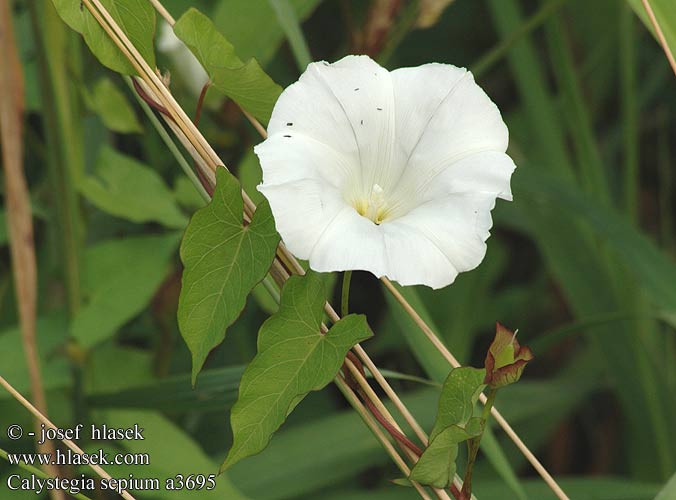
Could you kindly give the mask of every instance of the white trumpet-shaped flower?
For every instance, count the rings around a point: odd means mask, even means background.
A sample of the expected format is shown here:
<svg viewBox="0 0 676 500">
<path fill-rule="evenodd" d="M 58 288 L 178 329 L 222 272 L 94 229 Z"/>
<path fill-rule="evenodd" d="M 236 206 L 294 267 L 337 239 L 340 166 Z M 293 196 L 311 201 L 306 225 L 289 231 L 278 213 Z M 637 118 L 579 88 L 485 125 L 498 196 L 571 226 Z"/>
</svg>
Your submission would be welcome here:
<svg viewBox="0 0 676 500">
<path fill-rule="evenodd" d="M 255 148 L 263 169 L 263 182 L 258 188 L 270 202 L 279 233 L 290 251 L 319 271 L 367 270 L 378 277 L 385 276 L 404 285 L 423 284 L 437 289 L 453 282 L 458 273 L 475 268 L 484 257 L 492 221 L 490 213 L 498 197 L 511 201 L 510 178 L 516 166 L 507 154 L 508 132 L 497 107 L 474 81 L 472 73 L 449 64 L 430 64 L 388 72 L 366 56 L 349 56 L 331 65 L 325 62 L 311 63 L 298 81 L 287 88 L 277 101 L 268 128 L 269 137 Z"/>
</svg>

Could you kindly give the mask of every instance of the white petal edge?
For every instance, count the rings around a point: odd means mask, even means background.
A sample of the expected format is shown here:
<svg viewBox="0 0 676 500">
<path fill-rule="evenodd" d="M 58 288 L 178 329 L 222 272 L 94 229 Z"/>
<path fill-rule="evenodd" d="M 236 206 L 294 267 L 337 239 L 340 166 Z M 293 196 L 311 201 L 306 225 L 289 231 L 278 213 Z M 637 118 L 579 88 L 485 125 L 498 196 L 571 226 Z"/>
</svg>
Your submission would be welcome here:
<svg viewBox="0 0 676 500">
<path fill-rule="evenodd" d="M 283 134 L 277 133 L 269 137 L 263 142 L 254 147 L 254 151 L 258 157 L 263 167 L 263 186 L 277 185 L 307 179 L 324 182 L 342 191 L 348 182 L 357 175 L 358 166 L 353 164 L 348 157 L 323 143 L 296 131 L 289 131 Z"/>
<path fill-rule="evenodd" d="M 444 287 L 452 283 L 459 272 L 464 272 L 476 268 L 484 258 L 486 250 L 486 241 L 490 235 L 490 229 L 492 225 L 491 211 L 495 204 L 495 197 L 490 194 L 453 194 L 443 199 L 432 200 L 418 207 L 405 216 L 393 221 L 390 225 L 398 228 L 403 235 L 413 235 L 421 241 L 420 248 L 424 244 L 437 250 L 445 258 L 445 265 L 419 258 L 414 254 L 406 255 L 395 240 L 387 248 L 391 265 L 388 276 L 404 285 L 423 284 L 436 289 Z M 432 250 L 426 250 L 429 255 Z"/>
<path fill-rule="evenodd" d="M 360 215 L 351 207 L 344 207 L 326 228 L 314 246 L 308 260 L 312 268 L 321 272 L 327 272 L 349 270 L 361 270 L 368 271 L 379 277 L 385 274 L 389 265 L 384 256 L 384 242 L 380 228 L 371 221 Z"/>
<path fill-rule="evenodd" d="M 454 194 L 444 199 L 433 200 L 419 207 L 406 216 L 377 226 L 350 207 L 343 207 L 325 228 L 313 247 L 308 259 L 312 268 L 321 272 L 352 270 L 369 271 L 379 278 L 384 276 L 403 285 L 425 285 L 437 289 L 452 284 L 458 273 L 473 269 L 478 266 L 485 256 L 486 248 L 485 242 L 490 235 L 492 221 L 490 212 L 495 204 L 495 197 L 489 194 Z"/>
<path fill-rule="evenodd" d="M 453 194 L 471 193 L 491 195 L 508 201 L 512 201 L 512 195 L 510 181 L 516 166 L 513 161 L 507 154 L 493 151 L 486 151 L 473 154 L 451 164 L 444 169 L 435 177 L 429 180 L 427 184 L 418 187 L 417 198 L 423 203 L 435 199 L 444 198 Z"/>
<path fill-rule="evenodd" d="M 337 190 L 327 187 L 325 183 L 310 179 L 305 179 L 294 182 L 268 186 L 262 185 L 257 189 L 268 199 L 275 220 L 276 228 L 289 250 L 297 257 L 303 259 L 308 259 L 317 241 L 340 211 L 347 206 L 341 195 Z"/>
<path fill-rule="evenodd" d="M 505 152 L 508 144 L 508 130 L 497 107 L 480 87 L 475 82 L 471 72 L 448 65 L 431 64 L 415 68 L 402 68 L 392 72 L 394 91 L 397 98 L 397 126 L 401 123 L 399 116 L 408 116 L 412 114 L 410 102 L 417 100 L 422 103 L 415 108 L 425 108 L 427 120 L 416 120 L 415 125 L 408 126 L 408 134 L 417 138 L 412 150 L 407 151 L 407 164 L 401 180 L 402 185 L 425 184 L 451 164 L 473 154 L 486 151 Z M 426 92 L 420 96 L 420 81 L 425 81 Z M 445 89 L 446 93 L 440 102 L 441 89 Z M 429 116 L 429 111 L 433 106 L 435 111 Z M 413 129 L 422 125 L 424 129 Z M 433 91 L 426 91 L 429 85 Z"/>
</svg>

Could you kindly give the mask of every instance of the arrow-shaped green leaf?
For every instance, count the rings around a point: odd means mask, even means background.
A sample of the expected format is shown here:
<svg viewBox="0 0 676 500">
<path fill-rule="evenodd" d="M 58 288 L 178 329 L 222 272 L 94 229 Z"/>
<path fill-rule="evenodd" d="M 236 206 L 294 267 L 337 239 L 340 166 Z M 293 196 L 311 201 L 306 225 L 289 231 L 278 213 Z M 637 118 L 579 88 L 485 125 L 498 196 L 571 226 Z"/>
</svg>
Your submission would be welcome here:
<svg viewBox="0 0 676 500">
<path fill-rule="evenodd" d="M 442 389 L 436 421 L 430 436 L 430 443 L 411 471 L 410 479 L 425 484 L 434 486 L 438 488 L 445 488 L 452 482 L 456 469 L 455 461 L 457 457 L 459 443 L 479 435 L 481 431 L 481 419 L 472 417 L 473 410 L 478 398 L 485 386 L 483 382 L 486 370 L 469 367 L 460 367 L 452 370 L 446 380 Z"/>
<path fill-rule="evenodd" d="M 262 69 L 254 58 L 245 63 L 236 55 L 234 47 L 216 28 L 210 19 L 192 7 L 175 23 L 174 30 L 177 37 L 187 45 L 206 70 L 214 87 L 234 100 L 249 112 L 264 123 L 268 122 L 274 105 L 282 90 Z"/>
<path fill-rule="evenodd" d="M 259 333 L 257 354 L 242 376 L 238 400 L 232 409 L 231 422 L 234 438 L 233 445 L 221 469 L 223 470 L 246 457 L 258 453 L 266 447 L 272 435 L 282 424 L 287 416 L 309 391 L 321 389 L 333 379 L 340 368 L 347 352 L 355 344 L 370 337 L 372 333 L 363 315 L 350 315 L 340 320 L 325 335 L 320 332 L 325 298 L 325 290 L 320 276 L 311 272 L 304 277 L 296 276 L 290 278 L 282 292 L 280 310 L 263 324 Z"/>
<path fill-rule="evenodd" d="M 445 488 L 451 484 L 456 472 L 456 460 L 458 453 L 458 444 L 481 434 L 481 419 L 473 416 L 464 427 L 452 425 L 441 431 L 430 443 L 412 470 L 410 478 L 423 484 L 431 485 L 437 488 Z"/>
<path fill-rule="evenodd" d="M 244 228 L 242 221 L 243 203 L 239 182 L 222 167 L 216 172 L 217 182 L 212 201 L 208 206 L 196 212 L 187 228 L 181 247 L 181 258 L 185 268 L 183 273 L 182 288 L 179 300 L 178 319 L 180 331 L 193 356 L 193 384 L 210 350 L 223 341 L 226 330 L 236 319 L 244 307 L 246 298 L 256 284 L 262 280 L 271 265 L 279 240 L 270 209 L 266 201 L 259 205 L 250 224 Z"/>
<path fill-rule="evenodd" d="M 135 69 L 84 5 L 80 1 L 68 0 L 52 0 L 60 17 L 74 30 L 81 34 L 89 48 L 102 64 L 117 72 L 125 74 L 136 74 Z M 102 0 L 102 4 L 124 32 L 151 68 L 155 68 L 155 58 L 153 42 L 155 31 L 155 10 L 150 2 L 146 0 Z"/>
</svg>

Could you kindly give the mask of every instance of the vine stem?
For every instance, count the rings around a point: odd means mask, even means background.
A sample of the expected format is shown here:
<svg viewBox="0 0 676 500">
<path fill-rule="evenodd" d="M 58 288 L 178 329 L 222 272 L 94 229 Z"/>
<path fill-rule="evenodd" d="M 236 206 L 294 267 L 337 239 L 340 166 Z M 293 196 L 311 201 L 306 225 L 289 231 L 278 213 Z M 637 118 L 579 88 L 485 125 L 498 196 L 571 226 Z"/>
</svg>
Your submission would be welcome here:
<svg viewBox="0 0 676 500">
<path fill-rule="evenodd" d="M 377 422 L 385 428 L 402 450 L 409 458 L 412 464 L 416 463 L 423 451 L 408 439 L 394 418 L 370 386 L 363 373 L 355 364 L 349 355 L 343 364 L 350 371 L 350 375 L 358 386 L 356 392 L 361 395 L 364 403 Z M 456 499 L 459 498 L 460 490 L 462 484 L 457 474 L 451 487 L 451 491 Z M 435 488 L 431 488 L 438 498 L 451 500 L 446 490 Z M 425 437 L 425 446 L 428 440 Z"/>
<path fill-rule="evenodd" d="M 349 296 L 351 279 L 352 275 L 352 271 L 345 271 L 343 274 L 343 279 L 341 291 L 341 316 L 344 317 L 349 314 Z"/>
<path fill-rule="evenodd" d="M 194 126 L 198 126 L 200 120 L 206 94 L 208 90 L 211 85 L 211 81 L 207 81 L 204 85 L 201 91 L 199 96 L 194 119 L 193 120 Z"/>
<path fill-rule="evenodd" d="M 491 409 L 491 413 L 497 422 L 508 436 L 560 500 L 570 500 L 569 498 L 550 474 L 520 438 L 509 424 L 499 412 L 494 405 Z M 426 323 L 415 310 L 387 278 L 380 278 L 384 285 L 400 304 L 412 319 L 451 366 L 455 368 L 461 365 Z M 486 405 L 487 399 L 486 395 L 482 393 L 479 398 L 482 404 Z"/>
<path fill-rule="evenodd" d="M 497 389 L 491 388 L 488 394 L 486 402 L 482 411 L 481 422 L 481 433 L 478 437 L 473 438 L 468 441 L 468 461 L 461 492 L 462 499 L 465 500 L 471 497 L 473 468 L 477 457 L 481 440 L 497 394 Z"/>
<path fill-rule="evenodd" d="M 41 422 L 49 429 L 57 430 L 57 428 L 49 419 L 34 406 L 6 380 L 4 377 L 0 376 L 0 384 L 9 393 L 37 419 Z M 83 455 L 84 451 L 79 446 L 69 439 L 62 439 L 61 441 L 76 454 Z M 110 480 L 113 478 L 101 467 L 90 463 L 89 466 L 101 477 Z M 125 500 L 136 500 L 131 494 L 124 489 L 120 494 Z"/>
<path fill-rule="evenodd" d="M 199 164 L 210 183 L 215 184 L 215 168 L 223 163 L 184 111 L 178 104 L 165 85 L 144 59 L 103 5 L 100 0 L 82 0 L 82 3 L 88 10 L 133 67 L 143 80 L 148 90 L 168 112 L 172 119 L 168 121 L 171 130 L 180 130 L 180 134 L 188 141 L 191 147 L 191 154 L 199 156 L 200 160 Z"/>
<path fill-rule="evenodd" d="M 402 473 L 408 477 L 410 473 L 410 469 L 398 453 L 392 444 L 385 435 L 364 405 L 342 377 L 337 376 L 335 380 L 336 385 L 369 428 L 381 443 L 385 449 Z M 432 500 L 420 484 L 412 481 L 411 483 L 423 500 Z"/>
<path fill-rule="evenodd" d="M 208 203 L 211 199 L 211 197 L 204 187 L 191 167 L 169 135 L 151 109 L 147 102 L 142 99 L 136 92 L 133 92 L 134 96 L 155 129 L 188 178 L 200 195 L 203 200 Z M 135 88 L 131 77 L 125 76 L 124 80 L 133 91 Z"/>
<path fill-rule="evenodd" d="M 422 450 L 407 438 L 400 427 L 385 406 L 377 396 L 366 379 L 364 374 L 357 366 L 354 360 L 348 356 L 343 366 L 347 367 L 350 376 L 358 386 L 354 388 L 357 393 L 362 395 L 365 404 L 374 416 L 395 440 L 405 447 L 407 451 L 413 452 L 411 458 L 415 461 L 422 454 Z M 348 376 L 344 377 L 349 381 Z"/>
</svg>

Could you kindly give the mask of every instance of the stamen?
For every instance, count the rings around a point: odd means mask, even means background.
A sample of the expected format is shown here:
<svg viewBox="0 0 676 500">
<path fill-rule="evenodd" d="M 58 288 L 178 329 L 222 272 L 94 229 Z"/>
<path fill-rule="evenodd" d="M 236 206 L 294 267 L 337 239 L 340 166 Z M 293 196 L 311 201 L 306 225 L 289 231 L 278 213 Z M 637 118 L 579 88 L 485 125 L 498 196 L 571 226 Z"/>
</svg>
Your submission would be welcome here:
<svg viewBox="0 0 676 500">
<path fill-rule="evenodd" d="M 381 224 L 386 217 L 388 212 L 388 209 L 383 188 L 378 184 L 374 184 L 368 197 L 368 199 L 363 199 L 357 200 L 355 207 L 361 215 L 370 219 L 376 224 Z"/>
</svg>

